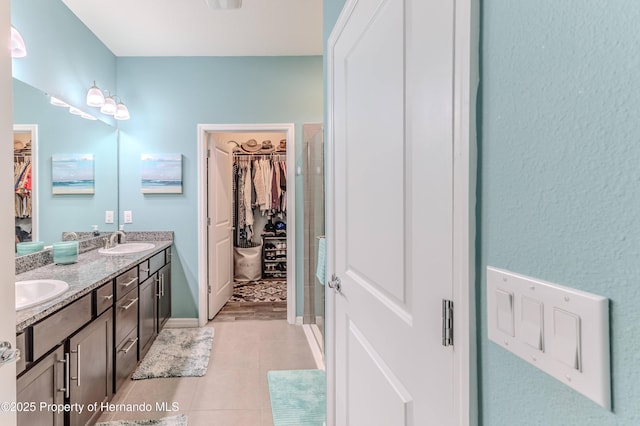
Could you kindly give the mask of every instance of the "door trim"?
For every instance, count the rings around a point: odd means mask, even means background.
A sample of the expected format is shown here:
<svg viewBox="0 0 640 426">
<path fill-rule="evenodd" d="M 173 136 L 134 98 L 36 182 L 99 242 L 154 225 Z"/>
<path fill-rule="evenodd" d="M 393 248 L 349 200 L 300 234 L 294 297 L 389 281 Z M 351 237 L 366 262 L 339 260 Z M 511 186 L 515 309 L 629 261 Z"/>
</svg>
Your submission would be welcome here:
<svg viewBox="0 0 640 426">
<path fill-rule="evenodd" d="M 478 424 L 477 354 L 476 343 L 476 264 L 475 249 L 476 227 L 476 178 L 477 162 L 476 129 L 476 99 L 479 82 L 479 17 L 478 2 L 471 0 L 457 0 L 455 4 L 454 33 L 453 172 L 453 295 L 455 310 L 454 333 L 454 411 L 457 415 L 455 424 L 462 426 L 474 426 Z M 335 272 L 335 174 L 334 109 L 333 76 L 334 58 L 333 48 L 359 0 L 347 0 L 327 42 L 327 120 L 326 143 L 327 160 L 326 167 L 326 211 L 327 277 Z M 325 357 L 327 370 L 327 426 L 335 426 L 335 292 L 326 292 L 326 336 Z"/>
<path fill-rule="evenodd" d="M 207 201 L 207 174 L 206 169 L 208 133 L 218 133 L 279 132 L 286 133 L 287 145 L 287 183 L 292 189 L 287 191 L 287 206 L 295 213 L 287 215 L 287 251 L 295 255 L 287 257 L 287 322 L 295 325 L 296 311 L 296 284 L 295 253 L 296 227 L 295 218 L 296 214 L 295 185 L 296 180 L 295 171 L 295 125 L 291 123 L 271 123 L 259 124 L 198 124 L 197 168 L 198 180 L 198 295 L 198 324 L 203 327 L 208 321 L 207 305 L 208 301 L 207 292 Z"/>
</svg>

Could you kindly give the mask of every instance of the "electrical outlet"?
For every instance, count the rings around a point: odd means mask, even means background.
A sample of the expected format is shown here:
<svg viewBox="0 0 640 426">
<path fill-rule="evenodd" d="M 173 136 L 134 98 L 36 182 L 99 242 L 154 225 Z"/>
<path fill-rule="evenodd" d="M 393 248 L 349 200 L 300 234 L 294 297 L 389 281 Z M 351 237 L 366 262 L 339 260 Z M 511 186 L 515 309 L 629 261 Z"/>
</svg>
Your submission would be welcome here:
<svg viewBox="0 0 640 426">
<path fill-rule="evenodd" d="M 133 222 L 132 215 L 132 211 L 125 211 L 123 212 L 124 218 L 124 223 L 131 223 Z"/>
<path fill-rule="evenodd" d="M 114 211 L 105 211 L 105 223 L 110 224 L 114 223 Z"/>
</svg>

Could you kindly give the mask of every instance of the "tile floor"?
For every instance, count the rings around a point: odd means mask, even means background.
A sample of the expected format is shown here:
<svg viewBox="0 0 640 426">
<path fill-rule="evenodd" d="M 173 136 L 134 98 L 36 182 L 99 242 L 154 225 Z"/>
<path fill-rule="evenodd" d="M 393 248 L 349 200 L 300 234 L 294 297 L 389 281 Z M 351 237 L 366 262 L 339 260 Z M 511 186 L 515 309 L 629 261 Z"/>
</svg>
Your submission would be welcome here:
<svg viewBox="0 0 640 426">
<path fill-rule="evenodd" d="M 149 412 L 139 411 L 106 413 L 98 421 L 133 419 L 153 419 L 182 413 L 187 415 L 189 426 L 273 426 L 267 379 L 267 371 L 272 370 L 297 369 L 314 369 L 316 365 L 301 326 L 290 325 L 284 320 L 247 321 L 211 322 L 206 326 L 215 328 L 212 350 L 207 374 L 202 377 L 171 378 L 128 381 L 114 397 L 111 403 L 120 404 L 131 404 L 150 403 L 154 410 Z M 175 412 L 163 412 L 155 411 L 155 402 L 177 403 L 179 410 Z"/>
</svg>

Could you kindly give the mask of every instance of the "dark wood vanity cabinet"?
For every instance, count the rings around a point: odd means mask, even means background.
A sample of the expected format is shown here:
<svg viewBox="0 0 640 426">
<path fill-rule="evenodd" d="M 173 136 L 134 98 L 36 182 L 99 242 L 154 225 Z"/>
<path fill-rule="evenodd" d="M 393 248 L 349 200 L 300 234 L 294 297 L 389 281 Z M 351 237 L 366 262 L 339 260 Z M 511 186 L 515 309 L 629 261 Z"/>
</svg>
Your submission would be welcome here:
<svg viewBox="0 0 640 426">
<path fill-rule="evenodd" d="M 102 413 L 101 410 L 88 410 L 86 407 L 97 402 L 99 407 L 101 403 L 111 400 L 113 393 L 113 318 L 112 311 L 110 308 L 67 341 L 70 364 L 70 371 L 68 375 L 66 384 L 69 388 L 69 402 L 86 408 L 81 412 L 73 411 L 68 412 L 70 426 L 93 424 Z"/>
<path fill-rule="evenodd" d="M 111 307 L 91 322 L 92 295 L 90 294 L 72 303 L 44 320 L 27 329 L 27 350 L 25 355 L 29 368 L 17 378 L 17 401 L 29 410 L 18 413 L 18 424 L 27 426 L 36 425 L 83 425 L 92 423 L 100 416 L 101 411 L 76 410 L 61 412 L 55 410 L 53 404 L 80 404 L 84 407 L 94 403 L 100 403 L 110 400 L 113 394 L 113 316 Z M 67 330 L 73 325 L 76 329 L 69 334 Z M 66 327 L 62 327 L 60 323 L 65 323 Z"/>
<path fill-rule="evenodd" d="M 17 411 L 17 424 L 26 426 L 41 425 L 64 426 L 64 412 L 42 409 L 41 403 L 55 405 L 64 404 L 65 392 L 65 353 L 63 345 L 59 345 L 56 349 L 37 363 L 32 368 L 17 379 L 17 400 L 22 409 Z"/>
<path fill-rule="evenodd" d="M 156 276 L 148 277 L 140 286 L 139 291 L 140 300 L 139 309 L 139 345 L 140 351 L 139 358 L 141 359 L 145 356 L 157 334 L 157 324 L 156 281 Z"/>
<path fill-rule="evenodd" d="M 136 368 L 138 361 L 142 359 L 171 314 L 171 302 L 170 247 L 131 268 L 104 284 L 47 317 L 26 328 L 17 335 L 17 343 L 21 350 L 24 363 L 19 365 L 17 383 L 17 402 L 34 410 L 19 410 L 18 415 L 18 426 L 42 425 L 47 426 L 71 426 L 93 424 L 102 414 L 101 410 L 86 410 L 89 404 L 108 402 Z M 86 408 L 81 412 L 77 411 L 63 412 L 41 408 L 41 404 L 77 404 Z"/>
<path fill-rule="evenodd" d="M 171 316 L 171 264 L 169 263 L 164 266 L 159 270 L 158 275 L 158 332 L 163 328 L 166 322 Z"/>
<path fill-rule="evenodd" d="M 140 341 L 140 360 L 146 354 L 155 338 L 171 315 L 171 262 L 170 248 L 165 250 L 151 257 L 145 264 L 141 264 L 140 269 L 145 268 L 147 271 L 147 279 L 141 283 L 139 291 L 140 299 L 139 333 Z"/>
</svg>

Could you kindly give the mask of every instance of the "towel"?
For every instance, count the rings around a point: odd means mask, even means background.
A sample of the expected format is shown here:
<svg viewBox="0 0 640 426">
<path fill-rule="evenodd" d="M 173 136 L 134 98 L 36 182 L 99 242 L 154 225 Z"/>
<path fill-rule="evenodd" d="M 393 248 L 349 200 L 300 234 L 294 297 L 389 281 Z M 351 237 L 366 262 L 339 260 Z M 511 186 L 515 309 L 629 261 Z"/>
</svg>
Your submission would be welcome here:
<svg viewBox="0 0 640 426">
<path fill-rule="evenodd" d="M 319 237 L 318 253 L 317 260 L 317 265 L 316 276 L 322 285 L 325 285 L 326 281 L 326 241 L 325 237 Z"/>
</svg>

